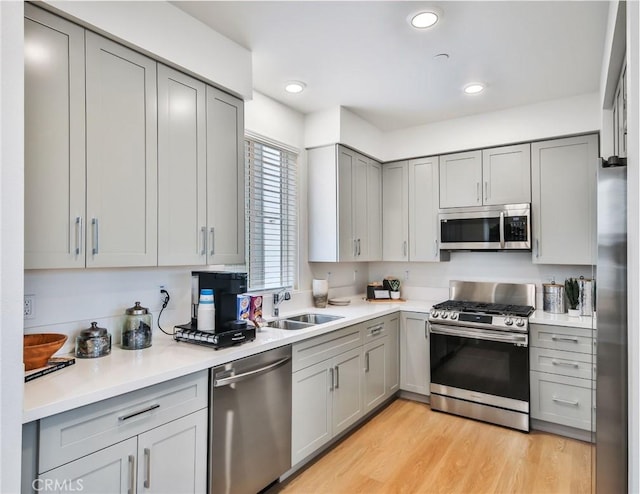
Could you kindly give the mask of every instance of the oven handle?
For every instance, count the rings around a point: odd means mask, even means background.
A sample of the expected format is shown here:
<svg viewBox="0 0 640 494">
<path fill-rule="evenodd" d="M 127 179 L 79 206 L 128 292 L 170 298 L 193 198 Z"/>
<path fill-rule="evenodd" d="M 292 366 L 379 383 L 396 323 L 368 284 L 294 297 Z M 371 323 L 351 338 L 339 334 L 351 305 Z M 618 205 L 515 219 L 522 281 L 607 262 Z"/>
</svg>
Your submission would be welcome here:
<svg viewBox="0 0 640 494">
<path fill-rule="evenodd" d="M 524 334 L 505 333 L 492 331 L 490 332 L 469 328 L 460 328 L 456 327 L 455 329 L 445 326 L 430 323 L 430 333 L 448 336 L 453 336 L 467 338 L 471 338 L 497 342 L 512 343 L 522 346 L 528 346 L 528 335 Z"/>
</svg>

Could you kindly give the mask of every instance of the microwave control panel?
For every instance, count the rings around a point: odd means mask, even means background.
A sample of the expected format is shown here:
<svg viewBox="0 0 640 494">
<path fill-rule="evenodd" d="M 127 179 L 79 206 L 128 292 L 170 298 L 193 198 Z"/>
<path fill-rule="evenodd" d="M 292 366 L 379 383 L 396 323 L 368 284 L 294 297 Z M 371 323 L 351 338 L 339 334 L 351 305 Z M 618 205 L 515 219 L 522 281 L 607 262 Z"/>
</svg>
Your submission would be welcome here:
<svg viewBox="0 0 640 494">
<path fill-rule="evenodd" d="M 519 241 L 524 242 L 528 241 L 528 216 L 507 216 L 505 219 L 504 230 L 505 228 L 505 240 L 510 241 Z"/>
</svg>

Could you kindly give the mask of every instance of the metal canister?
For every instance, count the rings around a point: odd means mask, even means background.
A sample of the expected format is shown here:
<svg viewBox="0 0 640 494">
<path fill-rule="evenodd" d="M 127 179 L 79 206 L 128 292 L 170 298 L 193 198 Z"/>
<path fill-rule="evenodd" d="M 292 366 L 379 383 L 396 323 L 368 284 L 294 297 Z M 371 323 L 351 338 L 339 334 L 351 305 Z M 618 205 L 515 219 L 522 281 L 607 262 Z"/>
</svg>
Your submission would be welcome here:
<svg viewBox="0 0 640 494">
<path fill-rule="evenodd" d="M 585 315 L 589 316 L 593 315 L 593 296 L 594 292 L 593 285 L 593 281 L 590 279 L 586 279 L 583 277 L 578 278 L 579 297 L 579 301 L 578 308 L 580 312 L 580 315 Z"/>
<path fill-rule="evenodd" d="M 566 313 L 565 294 L 565 289 L 563 284 L 548 283 L 543 285 L 543 311 L 553 313 Z"/>
</svg>

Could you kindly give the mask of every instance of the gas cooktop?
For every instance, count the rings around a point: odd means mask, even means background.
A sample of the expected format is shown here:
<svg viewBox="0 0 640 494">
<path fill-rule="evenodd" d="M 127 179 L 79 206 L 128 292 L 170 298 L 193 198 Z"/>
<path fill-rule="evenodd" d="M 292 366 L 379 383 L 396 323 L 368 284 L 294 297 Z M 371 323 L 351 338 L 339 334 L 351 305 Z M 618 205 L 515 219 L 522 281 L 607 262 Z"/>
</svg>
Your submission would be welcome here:
<svg viewBox="0 0 640 494">
<path fill-rule="evenodd" d="M 444 311 L 452 311 L 479 314 L 496 315 L 510 316 L 523 318 L 527 317 L 534 311 L 534 307 L 525 305 L 518 305 L 480 302 L 457 300 L 448 300 L 434 305 L 433 309 Z"/>
</svg>

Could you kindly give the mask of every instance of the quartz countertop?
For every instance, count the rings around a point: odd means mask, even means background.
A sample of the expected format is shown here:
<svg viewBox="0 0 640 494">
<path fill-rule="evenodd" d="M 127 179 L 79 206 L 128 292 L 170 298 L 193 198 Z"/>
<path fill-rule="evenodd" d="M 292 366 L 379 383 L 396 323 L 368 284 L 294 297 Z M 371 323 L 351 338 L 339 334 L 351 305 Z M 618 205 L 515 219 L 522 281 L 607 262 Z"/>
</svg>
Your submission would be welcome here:
<svg viewBox="0 0 640 494">
<path fill-rule="evenodd" d="M 384 316 L 399 311 L 410 311 L 427 313 L 436 301 L 409 300 L 404 302 L 368 302 L 359 297 L 353 297 L 349 306 L 329 306 L 323 309 L 312 308 L 287 312 L 284 305 L 280 318 L 303 313 L 321 313 L 342 316 L 339 320 L 298 330 L 285 330 L 266 327 L 257 332 L 256 340 L 237 346 L 216 350 L 210 347 L 174 341 L 172 337 L 159 332 L 154 333 L 153 346 L 142 350 L 123 350 L 114 344 L 110 355 L 93 359 L 76 359 L 76 364 L 69 367 L 26 383 L 24 390 L 23 423 L 26 423 L 202 370 L 327 333 L 377 317 Z M 537 309 L 530 319 L 530 323 L 592 328 L 592 317 L 570 317 L 565 314 L 550 314 Z"/>
</svg>

